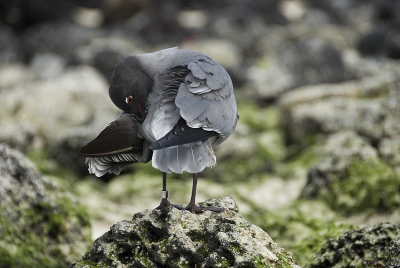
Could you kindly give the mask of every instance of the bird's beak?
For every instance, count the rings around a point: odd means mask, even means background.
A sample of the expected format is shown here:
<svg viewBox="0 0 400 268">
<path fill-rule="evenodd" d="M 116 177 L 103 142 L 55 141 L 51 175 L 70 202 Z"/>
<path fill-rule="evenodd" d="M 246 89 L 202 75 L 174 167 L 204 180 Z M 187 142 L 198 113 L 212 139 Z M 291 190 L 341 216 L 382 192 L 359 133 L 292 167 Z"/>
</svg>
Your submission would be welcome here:
<svg viewBox="0 0 400 268">
<path fill-rule="evenodd" d="M 141 110 L 142 114 L 141 119 L 142 119 L 141 122 L 143 123 L 146 118 L 148 113 L 146 109 L 142 109 L 144 110 Z"/>
<path fill-rule="evenodd" d="M 148 111 L 141 105 L 139 101 L 138 100 L 139 109 L 140 107 L 141 115 L 140 122 L 143 123 L 147 116 Z"/>
</svg>

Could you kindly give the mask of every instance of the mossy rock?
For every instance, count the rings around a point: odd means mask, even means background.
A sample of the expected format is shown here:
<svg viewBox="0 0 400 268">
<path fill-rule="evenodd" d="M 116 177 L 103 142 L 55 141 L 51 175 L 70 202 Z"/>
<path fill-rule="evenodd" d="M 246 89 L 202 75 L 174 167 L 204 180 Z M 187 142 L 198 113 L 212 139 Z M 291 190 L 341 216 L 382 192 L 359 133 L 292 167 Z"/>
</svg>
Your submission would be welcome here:
<svg viewBox="0 0 400 268">
<path fill-rule="evenodd" d="M 209 200 L 199 203 L 200 206 L 215 206 L 224 207 L 223 211 L 218 213 L 209 211 L 202 213 L 194 214 L 171 207 L 160 210 L 147 210 L 135 214 L 131 220 L 124 220 L 113 225 L 110 230 L 95 241 L 92 249 L 83 256 L 81 260 L 72 266 L 76 268 L 105 267 L 173 267 L 181 268 L 198 267 L 273 267 L 292 268 L 297 267 L 291 254 L 278 246 L 264 231 L 245 220 L 238 212 L 238 207 L 232 198 L 227 197 L 216 200 Z"/>
<path fill-rule="evenodd" d="M 276 106 L 272 106 L 265 108 L 260 107 L 253 103 L 245 102 L 238 102 L 238 112 L 240 117 L 239 121 L 250 127 L 253 131 L 260 132 L 271 129 L 275 129 L 279 127 L 279 110 Z"/>
<path fill-rule="evenodd" d="M 72 195 L 63 192 L 48 178 L 41 175 L 32 162 L 21 153 L 0 143 L 0 263 L 0 267 L 16 268 L 21 267 L 65 267 L 80 257 L 82 253 L 88 248 L 91 242 L 91 226 L 86 208 L 79 204 Z"/>
<path fill-rule="evenodd" d="M 313 259 L 314 255 L 329 239 L 333 238 L 346 231 L 353 229 L 353 225 L 341 221 L 337 214 L 328 207 L 324 203 L 320 201 L 298 200 L 288 207 L 272 211 L 266 212 L 258 211 L 244 216 L 257 225 L 270 234 L 270 235 L 280 246 L 293 253 L 294 258 L 301 267 L 308 263 Z"/>
<path fill-rule="evenodd" d="M 400 225 L 385 223 L 381 223 L 373 226 L 363 228 L 349 231 L 335 238 L 330 240 L 319 250 L 314 259 L 310 264 L 305 267 L 309 268 L 336 267 L 352 267 L 356 268 L 369 267 L 399 267 L 400 263 Z"/>
<path fill-rule="evenodd" d="M 366 161 L 356 160 L 351 163 L 347 170 L 347 176 L 340 180 L 333 182 L 326 192 L 321 193 L 321 198 L 333 209 L 344 215 L 348 215 L 360 213 L 390 213 L 397 209 L 400 205 L 400 197 L 399 193 L 400 185 L 400 175 L 392 168 L 380 160 L 374 161 Z"/>
</svg>

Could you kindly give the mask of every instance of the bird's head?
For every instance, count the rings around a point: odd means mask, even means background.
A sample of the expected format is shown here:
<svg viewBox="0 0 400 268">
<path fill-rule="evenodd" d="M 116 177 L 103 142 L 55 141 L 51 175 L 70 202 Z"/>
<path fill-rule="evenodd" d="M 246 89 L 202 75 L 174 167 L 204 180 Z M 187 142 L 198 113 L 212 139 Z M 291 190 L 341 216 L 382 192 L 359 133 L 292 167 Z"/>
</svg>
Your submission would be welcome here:
<svg viewBox="0 0 400 268">
<path fill-rule="evenodd" d="M 148 95 L 152 89 L 153 85 L 153 81 L 144 71 L 139 60 L 133 56 L 129 56 L 121 62 L 117 64 L 111 77 L 109 93 L 111 99 L 116 106 L 127 113 L 132 115 L 141 122 L 143 122 L 147 115 L 146 105 Z"/>
</svg>

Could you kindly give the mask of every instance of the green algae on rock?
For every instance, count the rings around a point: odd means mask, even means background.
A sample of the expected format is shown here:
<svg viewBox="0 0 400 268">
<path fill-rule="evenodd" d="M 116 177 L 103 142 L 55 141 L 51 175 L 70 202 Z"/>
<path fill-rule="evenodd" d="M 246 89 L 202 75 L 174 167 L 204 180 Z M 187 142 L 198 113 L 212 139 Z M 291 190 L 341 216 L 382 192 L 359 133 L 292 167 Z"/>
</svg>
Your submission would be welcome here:
<svg viewBox="0 0 400 268">
<path fill-rule="evenodd" d="M 356 268 L 369 267 L 400 267 L 400 226 L 388 223 L 381 223 L 373 226 L 363 228 L 350 231 L 343 234 L 325 244 L 316 255 L 313 261 L 306 267 L 311 268 L 336 267 L 352 267 Z"/>
<path fill-rule="evenodd" d="M 400 205 L 400 197 L 397 192 L 400 186 L 400 175 L 390 166 L 381 160 L 378 155 L 377 150 L 364 139 L 351 131 L 341 131 L 329 136 L 325 145 L 323 155 L 320 160 L 314 167 L 309 170 L 307 184 L 304 188 L 301 196 L 308 199 L 317 198 L 323 200 L 333 209 L 344 215 L 350 215 L 355 213 L 366 212 L 390 213 Z"/>
<path fill-rule="evenodd" d="M 264 230 L 268 231 L 270 235 L 280 246 L 293 253 L 294 258 L 298 263 L 302 267 L 308 263 L 313 259 L 314 255 L 329 239 L 334 238 L 346 231 L 353 229 L 353 225 L 341 221 L 337 214 L 332 210 L 323 202 L 316 200 L 304 200 L 300 199 L 292 203 L 290 206 L 273 211 L 263 212 L 254 212 L 244 216 Z"/>
<path fill-rule="evenodd" d="M 83 256 L 82 260 L 73 265 L 74 268 L 105 267 L 194 267 L 285 267 L 291 268 L 298 267 L 293 260 L 292 255 L 281 248 L 260 228 L 248 222 L 236 212 L 238 208 L 232 197 L 214 200 L 209 200 L 198 205 L 202 206 L 217 205 L 226 209 L 221 213 L 207 212 L 200 214 L 192 214 L 186 211 L 181 211 L 171 207 L 161 210 L 147 210 L 134 214 L 132 221 L 125 220 L 113 225 L 109 231 L 95 241 L 93 248 Z"/>
<path fill-rule="evenodd" d="M 45 268 L 62 267 L 69 265 L 88 248 L 91 241 L 90 236 L 90 225 L 86 209 L 75 201 L 74 197 L 62 192 L 47 178 L 42 176 L 32 162 L 21 153 L 4 144 L 0 144 L 0 267 L 16 268 L 21 267 L 41 267 Z"/>
</svg>

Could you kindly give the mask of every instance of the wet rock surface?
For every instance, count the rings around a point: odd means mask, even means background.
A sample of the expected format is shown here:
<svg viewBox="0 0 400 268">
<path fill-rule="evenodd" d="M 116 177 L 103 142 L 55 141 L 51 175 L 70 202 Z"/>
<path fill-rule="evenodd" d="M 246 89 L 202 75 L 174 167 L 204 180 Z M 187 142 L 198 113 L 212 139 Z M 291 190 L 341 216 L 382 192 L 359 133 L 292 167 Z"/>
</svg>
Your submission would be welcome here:
<svg viewBox="0 0 400 268">
<path fill-rule="evenodd" d="M 93 248 L 77 263 L 70 267 L 107 267 L 111 266 L 130 267 L 258 267 L 298 267 L 293 260 L 291 254 L 281 248 L 260 228 L 246 221 L 238 212 L 237 206 L 231 197 L 218 200 L 209 200 L 198 205 L 203 206 L 218 206 L 226 208 L 222 213 L 208 212 L 200 214 L 192 214 L 186 211 L 181 211 L 171 207 L 161 210 L 147 210 L 135 214 L 131 221 L 126 220 L 113 225 L 109 231 L 95 241 Z"/>
</svg>

